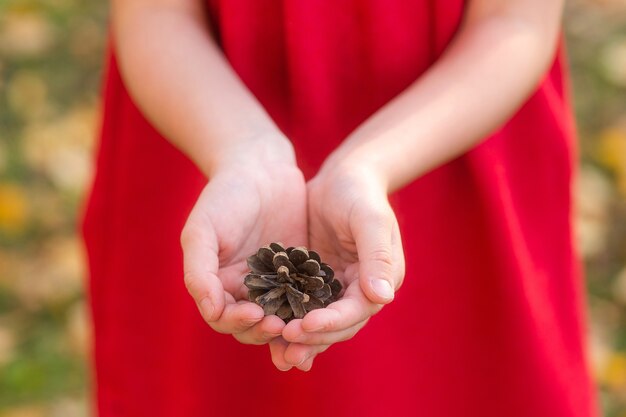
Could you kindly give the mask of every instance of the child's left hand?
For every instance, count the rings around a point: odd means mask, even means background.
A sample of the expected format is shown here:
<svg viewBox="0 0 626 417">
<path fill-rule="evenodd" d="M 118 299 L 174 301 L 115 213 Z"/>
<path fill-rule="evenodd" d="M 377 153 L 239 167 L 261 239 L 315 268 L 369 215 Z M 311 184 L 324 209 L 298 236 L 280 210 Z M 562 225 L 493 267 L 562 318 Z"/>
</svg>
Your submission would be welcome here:
<svg viewBox="0 0 626 417">
<path fill-rule="evenodd" d="M 270 342 L 272 360 L 278 369 L 287 370 L 294 366 L 305 371 L 310 369 L 316 355 L 325 350 L 332 344 L 352 338 L 383 305 L 391 302 L 404 277 L 405 263 L 398 223 L 387 198 L 387 187 L 381 176 L 357 163 L 344 161 L 333 166 L 325 165 L 317 176 L 308 183 L 309 245 L 319 252 L 323 260 L 331 265 L 344 285 L 345 291 L 341 299 L 325 308 L 312 311 L 302 319 L 292 320 L 283 330 L 282 337 Z"/>
</svg>

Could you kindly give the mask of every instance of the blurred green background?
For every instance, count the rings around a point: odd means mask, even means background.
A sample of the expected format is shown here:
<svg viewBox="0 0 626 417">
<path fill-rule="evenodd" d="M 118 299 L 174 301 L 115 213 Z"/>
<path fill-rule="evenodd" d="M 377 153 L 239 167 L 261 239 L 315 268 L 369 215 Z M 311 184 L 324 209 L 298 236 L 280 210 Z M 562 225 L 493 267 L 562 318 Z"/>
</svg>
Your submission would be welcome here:
<svg viewBox="0 0 626 417">
<path fill-rule="evenodd" d="M 90 181 L 93 146 L 99 118 L 99 89 L 106 35 L 107 2 L 80 0 L 0 0 L 0 417 L 74 417 L 90 415 L 89 395 L 90 327 L 84 296 L 85 268 L 82 244 L 76 234 L 77 219 L 85 187 Z M 580 137 L 581 167 L 577 188 L 577 238 L 586 263 L 590 320 L 589 339 L 590 364 L 595 376 L 606 417 L 626 417 L 626 0 L 574 0 L 567 3 L 565 24 Z"/>
</svg>

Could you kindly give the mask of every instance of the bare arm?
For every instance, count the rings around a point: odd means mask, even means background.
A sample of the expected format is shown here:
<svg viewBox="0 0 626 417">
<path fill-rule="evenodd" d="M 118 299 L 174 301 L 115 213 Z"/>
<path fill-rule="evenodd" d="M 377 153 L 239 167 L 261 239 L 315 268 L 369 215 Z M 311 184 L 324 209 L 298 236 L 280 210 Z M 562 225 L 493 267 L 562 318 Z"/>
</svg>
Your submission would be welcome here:
<svg viewBox="0 0 626 417">
<path fill-rule="evenodd" d="M 342 273 L 346 291 L 344 297 L 327 308 L 309 312 L 302 321 L 291 321 L 282 332 L 290 346 L 273 345 L 274 360 L 278 365 L 307 363 L 333 343 L 351 338 L 383 304 L 391 302 L 404 277 L 404 257 L 398 223 L 386 197 L 388 192 L 397 189 L 430 170 L 471 148 L 512 115 L 534 90 L 553 58 L 558 37 L 562 0 L 472 0 L 465 21 L 456 38 L 441 58 L 429 71 L 357 128 L 327 160 L 318 175 L 308 183 L 310 240 L 313 247 L 320 248 L 324 259 L 336 260 L 334 265 L 346 265 Z"/>
<path fill-rule="evenodd" d="M 247 257 L 261 246 L 276 240 L 295 246 L 306 242 L 306 187 L 302 174 L 295 164 L 293 148 L 231 68 L 210 35 L 201 0 L 113 0 L 112 18 L 114 42 L 122 75 L 134 100 L 154 126 L 175 145 L 189 156 L 210 178 L 189 216 L 181 236 L 184 259 L 184 281 L 203 318 L 215 331 L 231 334 L 242 343 L 262 344 L 274 339 L 280 334 L 285 323 L 276 316 L 264 316 L 262 307 L 247 301 L 243 285 Z M 276 201 L 281 201 L 281 216 L 276 216 Z"/>
<path fill-rule="evenodd" d="M 156 128 L 193 160 L 208 175 L 220 164 L 227 163 L 241 148 L 253 148 L 265 158 L 293 161 L 293 153 L 290 143 L 281 134 L 259 103 L 236 75 L 211 37 L 202 3 L 198 0 L 112 0 L 112 24 L 114 43 L 123 77 L 134 100 Z"/>
<path fill-rule="evenodd" d="M 397 189 L 428 171 L 470 149 L 510 117 L 534 90 L 553 59 L 558 38 L 563 0 L 474 0 L 469 4 L 466 18 L 457 36 L 443 56 L 427 73 L 361 125 L 344 143 L 328 161 L 327 165 L 344 164 L 352 161 L 363 166 L 373 167 L 382 174 L 383 180 L 390 191 Z"/>
</svg>

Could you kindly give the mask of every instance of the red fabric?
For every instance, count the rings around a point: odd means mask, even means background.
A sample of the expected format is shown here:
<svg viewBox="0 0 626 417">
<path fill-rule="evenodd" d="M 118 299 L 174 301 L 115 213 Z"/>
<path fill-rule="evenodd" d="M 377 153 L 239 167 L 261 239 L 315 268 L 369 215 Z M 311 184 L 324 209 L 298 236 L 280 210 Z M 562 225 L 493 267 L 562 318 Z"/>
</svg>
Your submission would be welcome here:
<svg viewBox="0 0 626 417">
<path fill-rule="evenodd" d="M 90 292 L 95 328 L 95 358 L 98 416 L 129 416 L 367 416 L 586 417 L 598 415 L 585 361 L 584 295 L 578 261 L 572 247 L 570 186 L 575 160 L 572 121 L 563 83 L 561 59 L 557 59 L 536 93 L 504 127 L 470 152 L 415 181 L 392 198 L 401 225 L 408 265 L 405 283 L 394 302 L 373 319 L 353 340 L 338 344 L 319 357 L 310 373 L 275 371 L 266 347 L 245 346 L 206 327 L 184 287 L 179 232 L 205 181 L 200 172 L 150 126 L 128 96 L 112 53 L 109 58 L 104 97 L 104 118 L 96 177 L 83 226 L 91 268 Z M 226 0 L 209 4 L 216 35 L 233 67 L 295 144 L 300 164 L 309 178 L 344 137 L 374 111 L 420 76 L 444 49 L 458 27 L 464 7 L 461 0 L 362 0 L 314 1 Z"/>
</svg>

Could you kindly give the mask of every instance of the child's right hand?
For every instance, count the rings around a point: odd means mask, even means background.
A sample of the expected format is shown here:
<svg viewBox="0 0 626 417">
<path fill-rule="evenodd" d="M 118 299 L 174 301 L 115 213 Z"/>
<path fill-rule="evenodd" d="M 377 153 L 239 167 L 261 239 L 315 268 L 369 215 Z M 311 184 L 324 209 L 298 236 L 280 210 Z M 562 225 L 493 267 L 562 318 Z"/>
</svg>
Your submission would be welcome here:
<svg viewBox="0 0 626 417">
<path fill-rule="evenodd" d="M 278 316 L 265 316 L 261 307 L 247 300 L 247 290 L 243 285 L 243 278 L 247 270 L 246 258 L 261 246 L 273 241 L 280 241 L 288 245 L 299 245 L 307 241 L 306 188 L 304 177 L 296 165 L 292 149 L 285 149 L 283 141 L 260 141 L 259 146 L 244 146 L 222 159 L 207 185 L 200 195 L 187 221 L 180 238 L 184 255 L 184 277 L 187 288 L 194 299 L 205 321 L 217 332 L 231 334 L 240 342 L 251 344 L 263 344 L 280 335 L 285 324 Z"/>
</svg>

